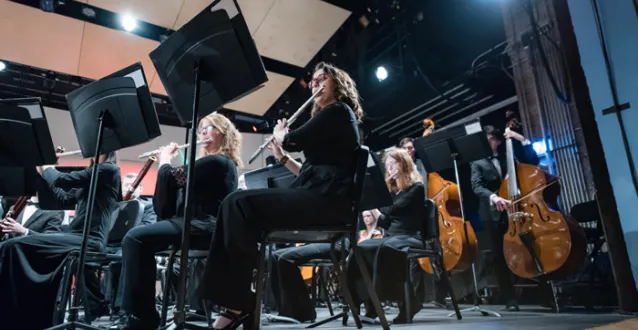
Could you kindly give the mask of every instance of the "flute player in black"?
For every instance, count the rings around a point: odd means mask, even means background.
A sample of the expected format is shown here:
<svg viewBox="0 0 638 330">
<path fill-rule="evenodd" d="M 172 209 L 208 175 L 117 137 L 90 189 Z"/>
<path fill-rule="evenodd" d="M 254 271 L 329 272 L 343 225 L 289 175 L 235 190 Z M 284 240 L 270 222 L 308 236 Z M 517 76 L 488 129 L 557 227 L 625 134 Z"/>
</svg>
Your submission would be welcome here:
<svg viewBox="0 0 638 330">
<path fill-rule="evenodd" d="M 323 85 L 323 89 L 315 98 L 310 120 L 300 127 L 289 132 L 285 120 L 278 121 L 273 133 L 276 143 L 288 151 L 303 151 L 306 158 L 303 166 L 289 157 L 282 158 L 281 163 L 298 176 L 290 188 L 258 189 L 235 192 L 227 197 L 221 207 L 208 258 L 204 284 L 201 291 L 203 297 L 225 308 L 212 327 L 216 329 L 236 329 L 241 323 L 250 322 L 256 301 L 251 288 L 253 272 L 258 260 L 257 244 L 263 231 L 270 228 L 302 228 L 306 226 L 343 223 L 349 221 L 350 207 L 350 192 L 352 188 L 356 151 L 359 147 L 358 122 L 363 114 L 354 82 L 346 72 L 326 63 L 319 63 L 315 69 L 310 86 L 314 92 Z"/>
<path fill-rule="evenodd" d="M 92 172 L 91 165 L 83 170 L 66 173 L 58 171 L 52 166 L 44 166 L 37 169 L 59 203 L 69 209 L 76 205 L 76 216 L 70 224 L 67 232 L 59 233 L 46 233 L 14 238 L 0 244 L 0 317 L 3 329 L 42 329 L 51 327 L 56 295 L 62 274 L 64 260 L 71 251 L 80 249 L 84 224 L 87 218 L 89 185 Z M 88 251 L 100 251 L 104 249 L 111 222 L 111 215 L 121 198 L 120 170 L 114 152 L 107 155 L 100 155 L 94 210 L 89 228 Z"/>
<path fill-rule="evenodd" d="M 183 194 L 179 194 L 186 184 L 186 166 L 172 167 L 169 162 L 177 155 L 177 144 L 174 143 L 161 149 L 159 154 L 157 180 L 153 202 L 158 221 L 152 224 L 136 227 L 130 230 L 125 237 L 122 244 L 123 266 L 123 284 L 122 309 L 128 314 L 123 323 L 123 328 L 130 330 L 156 329 L 159 324 L 159 316 L 155 307 L 155 282 L 156 266 L 155 253 L 165 250 L 172 245 L 181 245 L 184 205 Z M 199 157 L 195 163 L 195 173 L 192 204 L 194 209 L 190 229 L 192 237 L 191 247 L 206 248 L 209 244 L 214 228 L 219 207 L 226 196 L 237 189 L 238 181 L 238 167 L 243 166 L 240 157 L 242 136 L 229 119 L 218 113 L 213 113 L 199 120 L 199 139 L 211 139 L 199 149 Z"/>
</svg>

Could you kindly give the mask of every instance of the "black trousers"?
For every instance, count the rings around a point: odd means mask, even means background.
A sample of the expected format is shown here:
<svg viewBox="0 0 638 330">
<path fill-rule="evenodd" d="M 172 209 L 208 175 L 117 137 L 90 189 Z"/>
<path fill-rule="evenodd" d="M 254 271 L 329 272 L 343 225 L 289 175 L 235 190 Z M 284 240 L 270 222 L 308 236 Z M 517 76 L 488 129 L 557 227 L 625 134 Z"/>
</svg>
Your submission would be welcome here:
<svg viewBox="0 0 638 330">
<path fill-rule="evenodd" d="M 52 233 L 13 238 L 0 244 L 0 320 L 2 320 L 2 329 L 31 329 L 38 330 L 50 327 L 52 323 L 55 301 L 64 267 L 64 262 L 69 253 L 80 248 L 82 239 L 81 235 L 66 233 Z M 101 243 L 89 238 L 88 251 L 100 251 L 102 247 Z"/>
<path fill-rule="evenodd" d="M 306 245 L 278 250 L 273 253 L 273 264 L 271 276 L 271 284 L 279 310 L 279 315 L 296 319 L 303 322 L 315 319 L 316 317 L 315 307 L 308 293 L 307 286 L 302 277 L 299 266 L 313 259 L 330 259 L 330 243 L 316 243 Z M 340 259 L 342 250 L 341 246 L 341 242 L 336 244 L 335 252 Z"/>
<path fill-rule="evenodd" d="M 408 247 L 417 248 L 423 248 L 421 240 L 407 235 L 399 235 L 395 236 L 387 236 L 381 239 L 371 239 L 363 241 L 358 245 L 367 268 L 371 275 L 377 293 L 382 300 L 404 301 L 404 281 L 409 276 L 413 279 L 420 278 L 420 268 L 411 260 L 408 269 L 406 267 L 407 261 L 407 254 L 401 250 Z M 348 264 L 349 284 L 352 289 L 353 298 L 356 306 L 362 302 L 366 305 L 367 314 L 372 315 L 374 310 L 369 302 L 369 296 L 361 278 L 360 269 L 353 259 Z M 413 281 L 413 288 L 408 292 L 411 305 L 415 309 L 422 305 L 415 294 Z"/>
<path fill-rule="evenodd" d="M 503 221 L 487 221 L 492 243 L 492 256 L 493 266 L 500 290 L 502 302 L 506 304 L 516 304 L 516 298 L 512 278 L 512 274 L 508 267 L 504 258 L 503 249 L 503 237 L 507 230 L 507 222 Z"/>
<path fill-rule="evenodd" d="M 156 262 L 155 254 L 169 248 L 170 245 L 181 245 L 182 229 L 171 221 L 159 221 L 155 223 L 131 229 L 123 239 L 122 248 L 123 257 L 122 272 L 123 276 L 122 309 L 126 312 L 132 314 L 141 319 L 150 319 L 158 317 L 155 305 Z M 191 239 L 194 245 L 200 245 L 210 240 L 210 234 L 191 227 L 193 231 L 191 235 Z"/>
<path fill-rule="evenodd" d="M 234 192 L 223 201 L 217 220 L 216 230 L 210 247 L 206 270 L 204 275 L 206 279 L 200 292 L 203 298 L 210 300 L 214 304 L 230 309 L 251 312 L 256 304 L 254 293 L 250 290 L 253 277 L 253 269 L 258 265 L 258 254 L 257 245 L 265 230 L 278 229 L 300 229 L 322 225 L 339 224 L 349 221 L 349 202 L 347 198 L 329 198 L 302 188 L 296 189 L 283 189 L 257 189 Z"/>
</svg>

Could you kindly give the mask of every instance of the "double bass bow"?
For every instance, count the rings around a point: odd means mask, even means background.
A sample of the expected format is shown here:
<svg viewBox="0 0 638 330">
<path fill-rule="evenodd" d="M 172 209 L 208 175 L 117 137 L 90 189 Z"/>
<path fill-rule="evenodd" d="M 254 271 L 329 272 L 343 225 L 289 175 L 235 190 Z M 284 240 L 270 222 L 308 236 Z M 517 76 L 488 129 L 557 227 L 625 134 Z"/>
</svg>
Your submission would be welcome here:
<svg viewBox="0 0 638 330">
<path fill-rule="evenodd" d="M 432 199 L 437 206 L 439 215 L 439 228 L 440 232 L 439 237 L 443 253 L 443 257 L 444 265 L 447 271 L 455 272 L 461 272 L 469 268 L 476 259 L 478 248 L 478 244 L 475 232 L 469 222 L 465 222 L 462 216 L 460 198 L 460 193 L 457 184 L 444 179 L 437 173 L 428 173 L 428 198 Z M 425 131 L 422 136 L 426 136 L 434 132 L 434 122 L 429 118 L 424 120 Z M 421 258 L 419 261 L 421 268 L 426 272 L 432 274 L 433 272 L 431 264 L 428 258 Z"/>
<path fill-rule="evenodd" d="M 507 207 L 508 228 L 503 238 L 503 251 L 507 266 L 516 275 L 522 278 L 530 279 L 541 278 L 546 280 L 564 278 L 579 269 L 585 257 L 586 247 L 586 240 L 583 229 L 571 218 L 565 218 L 561 212 L 555 207 L 557 198 L 560 191 L 557 178 L 550 175 L 537 166 L 520 163 L 515 160 L 512 139 L 506 138 L 507 175 L 503 180 L 498 192 L 499 196 L 512 202 Z"/>
</svg>

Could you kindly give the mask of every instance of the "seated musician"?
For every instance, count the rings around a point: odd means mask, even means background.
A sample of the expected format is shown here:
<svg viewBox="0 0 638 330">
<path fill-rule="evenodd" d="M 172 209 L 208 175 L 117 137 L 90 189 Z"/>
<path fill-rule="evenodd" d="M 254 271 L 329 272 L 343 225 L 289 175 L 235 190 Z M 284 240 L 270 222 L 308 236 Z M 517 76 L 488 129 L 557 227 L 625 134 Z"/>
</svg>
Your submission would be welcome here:
<svg viewBox="0 0 638 330">
<path fill-rule="evenodd" d="M 64 218 L 64 211 L 57 211 L 41 210 L 39 206 L 37 194 L 36 196 L 31 197 L 27 205 L 18 216 L 16 219 L 6 217 L 0 224 L 3 233 L 9 234 L 9 238 L 53 232 L 57 232 L 61 231 L 61 225 Z"/>
<path fill-rule="evenodd" d="M 493 153 L 492 157 L 476 161 L 471 164 L 471 179 L 472 189 L 479 199 L 479 213 L 490 231 L 492 247 L 493 264 L 500 289 L 501 298 L 506 304 L 505 311 L 518 311 L 519 309 L 516 299 L 511 274 L 504 259 L 503 250 L 503 236 L 507 230 L 508 224 L 505 211 L 510 201 L 500 197 L 497 194 L 503 178 L 507 173 L 507 165 L 504 138 L 509 138 L 513 139 L 514 155 L 518 162 L 536 165 L 540 162 L 528 139 L 511 129 L 504 133 L 492 126 L 485 126 L 484 130 Z"/>
<path fill-rule="evenodd" d="M 154 208 L 160 221 L 148 225 L 136 227 L 129 231 L 123 240 L 123 285 L 122 310 L 129 315 L 122 326 L 126 329 L 155 329 L 159 324 L 159 316 L 155 307 L 156 253 L 167 249 L 173 245 L 180 245 L 182 236 L 184 204 L 183 198 L 178 198 L 181 189 L 186 187 L 186 166 L 174 167 L 170 165 L 172 159 L 177 156 L 177 144 L 173 143 L 160 149 L 158 157 L 158 168 L 156 188 L 153 200 Z M 191 222 L 191 248 L 208 248 L 211 235 L 215 227 L 216 217 L 223 200 L 230 193 L 237 189 L 238 179 L 238 167 L 243 166 L 239 157 L 241 148 L 241 135 L 229 119 L 218 113 L 213 113 L 199 120 L 199 138 L 212 140 L 201 148 L 198 159 L 195 163 L 195 174 L 192 200 L 194 211 L 194 216 Z"/>
<path fill-rule="evenodd" d="M 407 137 L 402 139 L 399 143 L 399 147 L 407 151 L 411 157 L 415 165 L 417 170 L 424 180 L 424 184 L 427 192 L 427 173 L 421 160 L 416 157 L 416 150 L 414 146 L 414 138 Z"/>
<path fill-rule="evenodd" d="M 306 159 L 303 165 L 287 156 L 279 161 L 298 177 L 289 188 L 263 189 L 252 189 L 235 192 L 225 199 L 221 208 L 209 254 L 202 291 L 203 297 L 226 309 L 215 322 L 214 329 L 234 329 L 245 322 L 251 322 L 256 300 L 251 288 L 253 272 L 258 260 L 257 244 L 264 230 L 278 228 L 300 229 L 322 225 L 341 225 L 350 220 L 350 192 L 352 188 L 356 151 L 360 144 L 357 124 L 363 114 L 354 81 L 346 72 L 326 63 L 321 63 L 316 67 L 310 86 L 314 92 L 324 87 L 315 98 L 310 120 L 298 128 L 289 132 L 286 120 L 279 121 L 273 132 L 276 142 L 289 152 L 303 151 Z"/>
<path fill-rule="evenodd" d="M 58 171 L 52 166 L 43 166 L 36 169 L 54 193 L 59 203 L 67 208 L 77 204 L 75 219 L 69 224 L 68 232 L 58 233 L 48 233 L 13 238 L 0 245 L 0 318 L 5 329 L 43 329 L 51 326 L 56 297 L 63 269 L 62 264 L 69 252 L 80 249 L 84 224 L 87 217 L 89 187 L 92 168 L 66 173 Z M 107 155 L 100 155 L 100 161 L 96 191 L 95 204 L 89 229 L 88 251 L 102 251 L 111 225 L 111 215 L 121 197 L 120 172 L 116 162 L 115 152 Z"/>
<path fill-rule="evenodd" d="M 358 243 L 360 243 L 368 239 L 376 239 L 384 237 L 384 229 L 378 226 L 377 220 L 371 211 L 364 211 L 362 214 L 364 224 L 367 227 L 359 232 L 359 236 Z"/>
<path fill-rule="evenodd" d="M 409 154 L 403 149 L 394 148 L 386 152 L 384 159 L 386 174 L 386 183 L 393 197 L 394 205 L 380 209 L 370 210 L 378 222 L 378 226 L 385 229 L 385 235 L 382 239 L 368 240 L 363 241 L 359 246 L 366 261 L 368 268 L 374 271 L 373 276 L 380 299 L 403 301 L 403 285 L 405 278 L 410 275 L 405 273 L 406 253 L 401 250 L 409 247 L 418 248 L 423 248 L 421 238 L 419 234 L 422 228 L 423 218 L 426 213 L 425 206 L 425 189 L 420 175 L 417 171 Z M 366 317 L 376 318 L 376 312 L 370 303 L 360 279 L 361 275 L 355 263 L 350 263 L 348 271 L 350 275 L 349 279 L 356 305 L 363 301 L 366 307 Z M 399 315 L 392 321 L 397 324 L 407 322 L 407 313 L 416 314 L 421 308 L 421 304 L 414 295 L 414 291 L 410 289 L 410 295 L 412 311 L 407 311 L 402 306 Z"/>
</svg>

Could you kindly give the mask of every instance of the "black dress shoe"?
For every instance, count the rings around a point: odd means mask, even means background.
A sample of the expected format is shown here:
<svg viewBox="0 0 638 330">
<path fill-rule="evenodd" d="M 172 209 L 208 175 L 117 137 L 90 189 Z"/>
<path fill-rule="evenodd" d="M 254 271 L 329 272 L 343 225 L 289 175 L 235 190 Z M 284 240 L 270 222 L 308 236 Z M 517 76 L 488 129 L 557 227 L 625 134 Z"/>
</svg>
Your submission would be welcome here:
<svg viewBox="0 0 638 330">
<path fill-rule="evenodd" d="M 506 306 L 503 310 L 503 311 L 516 312 L 520 311 L 519 306 L 516 304 L 512 304 L 514 305 L 506 305 Z"/>
<path fill-rule="evenodd" d="M 109 328 L 109 330 L 154 330 L 158 328 L 160 323 L 160 317 L 156 314 L 154 315 L 150 315 L 146 317 L 142 318 L 132 315 L 128 315 L 124 318 L 121 318 L 122 322 Z"/>
</svg>

